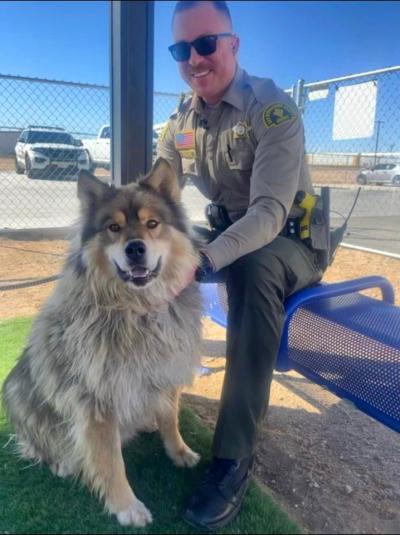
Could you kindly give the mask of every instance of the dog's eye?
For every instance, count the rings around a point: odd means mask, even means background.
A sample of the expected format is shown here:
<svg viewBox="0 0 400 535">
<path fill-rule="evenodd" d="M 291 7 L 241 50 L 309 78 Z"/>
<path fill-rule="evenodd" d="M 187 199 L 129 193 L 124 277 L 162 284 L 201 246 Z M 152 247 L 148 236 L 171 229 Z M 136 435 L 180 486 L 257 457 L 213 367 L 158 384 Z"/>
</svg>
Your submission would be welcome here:
<svg viewBox="0 0 400 535">
<path fill-rule="evenodd" d="M 120 231 L 121 229 L 120 225 L 116 223 L 111 223 L 113 224 L 110 224 L 108 228 L 109 228 L 110 231 L 115 233 Z"/>
<path fill-rule="evenodd" d="M 159 222 L 158 221 L 154 219 L 151 219 L 147 221 L 146 225 L 149 229 L 153 229 L 157 227 L 159 224 Z"/>
</svg>

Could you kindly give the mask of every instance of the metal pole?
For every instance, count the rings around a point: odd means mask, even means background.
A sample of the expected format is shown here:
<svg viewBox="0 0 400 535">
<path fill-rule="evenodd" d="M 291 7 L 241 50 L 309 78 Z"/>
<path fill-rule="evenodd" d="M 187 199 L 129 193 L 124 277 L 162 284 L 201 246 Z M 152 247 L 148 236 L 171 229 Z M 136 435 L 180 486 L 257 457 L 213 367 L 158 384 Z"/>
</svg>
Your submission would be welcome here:
<svg viewBox="0 0 400 535">
<path fill-rule="evenodd" d="M 289 92 L 291 97 L 292 97 L 292 98 L 296 103 L 296 86 L 297 85 L 293 84 L 290 90 L 286 90 L 286 92 Z"/>
<path fill-rule="evenodd" d="M 154 1 L 111 1 L 111 138 L 112 172 L 113 182 L 118 186 L 135 181 L 139 175 L 149 170 L 152 161 L 153 99 Z"/>
<path fill-rule="evenodd" d="M 299 79 L 297 83 L 296 92 L 296 96 L 295 100 L 296 104 L 302 114 L 304 111 L 304 85 L 305 83 L 303 79 Z"/>
<path fill-rule="evenodd" d="M 319 86 L 324 86 L 329 85 L 333 83 L 337 83 L 341 81 L 350 80 L 368 76 L 371 76 L 400 71 L 400 66 L 394 66 L 388 68 L 375 70 L 356 74 L 339 77 L 305 84 L 305 88 L 311 88 L 315 89 Z"/>
<path fill-rule="evenodd" d="M 374 157 L 374 161 L 373 166 L 375 167 L 376 162 L 377 158 L 377 154 L 379 141 L 380 127 L 381 123 L 383 123 L 383 121 L 379 120 L 376 121 L 377 125 L 377 129 L 376 140 Z"/>
</svg>

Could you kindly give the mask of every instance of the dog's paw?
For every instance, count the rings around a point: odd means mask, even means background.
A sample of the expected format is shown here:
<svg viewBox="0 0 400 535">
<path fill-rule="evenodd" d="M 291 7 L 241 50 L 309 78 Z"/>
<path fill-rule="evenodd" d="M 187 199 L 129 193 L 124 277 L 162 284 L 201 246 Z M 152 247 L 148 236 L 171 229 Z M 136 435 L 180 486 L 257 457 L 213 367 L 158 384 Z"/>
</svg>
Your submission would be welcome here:
<svg viewBox="0 0 400 535">
<path fill-rule="evenodd" d="M 176 452 L 170 454 L 170 456 L 176 466 L 181 467 L 194 467 L 198 463 L 200 459 L 200 455 L 192 450 L 187 446 L 185 444 L 185 447 Z"/>
<path fill-rule="evenodd" d="M 132 525 L 138 527 L 144 527 L 148 524 L 152 522 L 152 516 L 150 512 L 140 500 L 136 499 L 135 500 L 128 509 L 121 511 L 117 512 L 117 518 L 120 524 L 125 526 Z"/>
<path fill-rule="evenodd" d="M 61 478 L 65 478 L 73 474 L 74 472 L 71 465 L 69 463 L 65 462 L 60 462 L 62 463 L 54 463 L 50 465 L 50 469 L 53 474 L 53 475 L 57 476 Z"/>
</svg>

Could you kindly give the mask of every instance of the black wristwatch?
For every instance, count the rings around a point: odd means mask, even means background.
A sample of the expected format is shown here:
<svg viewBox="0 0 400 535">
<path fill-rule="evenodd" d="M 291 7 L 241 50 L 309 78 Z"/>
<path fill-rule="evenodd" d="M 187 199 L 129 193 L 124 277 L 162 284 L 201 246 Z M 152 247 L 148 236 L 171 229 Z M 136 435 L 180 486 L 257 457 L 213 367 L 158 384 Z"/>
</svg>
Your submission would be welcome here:
<svg viewBox="0 0 400 535">
<path fill-rule="evenodd" d="M 207 255 L 202 252 L 200 252 L 200 265 L 197 267 L 195 275 L 195 279 L 199 282 L 201 281 L 209 275 L 211 275 L 214 271 L 212 264 L 210 260 Z"/>
</svg>

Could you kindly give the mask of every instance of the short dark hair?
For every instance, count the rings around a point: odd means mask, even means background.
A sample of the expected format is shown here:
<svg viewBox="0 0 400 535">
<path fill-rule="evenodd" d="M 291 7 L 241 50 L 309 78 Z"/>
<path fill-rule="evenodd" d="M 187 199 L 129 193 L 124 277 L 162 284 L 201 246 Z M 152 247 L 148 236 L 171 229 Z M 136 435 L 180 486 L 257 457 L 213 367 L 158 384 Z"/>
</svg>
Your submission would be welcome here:
<svg viewBox="0 0 400 535">
<path fill-rule="evenodd" d="M 180 13 L 189 9 L 196 7 L 200 2 L 199 0 L 180 0 L 176 2 L 173 14 L 172 21 L 173 22 L 176 14 Z M 207 3 L 211 3 L 216 10 L 222 14 L 228 19 L 230 24 L 232 25 L 232 21 L 229 8 L 225 0 L 211 0 Z"/>
</svg>

